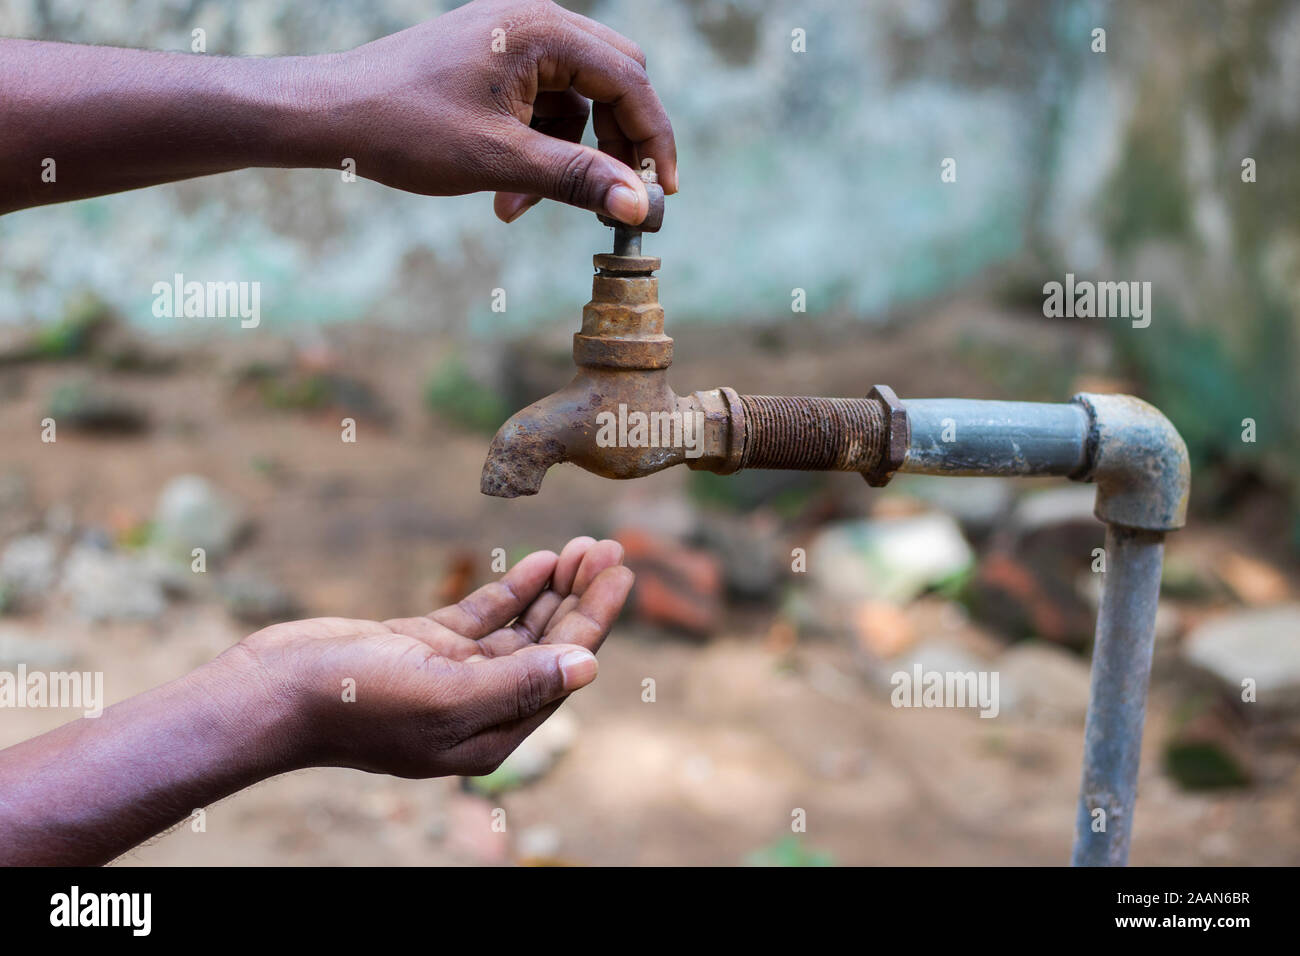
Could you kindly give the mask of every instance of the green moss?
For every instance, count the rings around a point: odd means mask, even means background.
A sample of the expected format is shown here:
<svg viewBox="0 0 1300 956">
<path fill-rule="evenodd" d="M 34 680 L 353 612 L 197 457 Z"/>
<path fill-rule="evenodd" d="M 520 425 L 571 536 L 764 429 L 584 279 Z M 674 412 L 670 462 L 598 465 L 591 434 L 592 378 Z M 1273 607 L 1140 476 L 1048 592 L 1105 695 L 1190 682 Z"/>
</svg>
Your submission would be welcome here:
<svg viewBox="0 0 1300 956">
<path fill-rule="evenodd" d="M 432 375 L 425 389 L 425 401 L 429 408 L 441 417 L 456 425 L 473 431 L 493 434 L 510 415 L 506 404 L 496 391 L 474 378 L 459 357 L 451 357 L 443 362 Z"/>
<path fill-rule="evenodd" d="M 1177 111 L 1162 112 L 1160 121 L 1135 125 L 1129 132 L 1118 166 L 1103 192 L 1105 199 L 1101 217 L 1105 234 L 1112 247 L 1120 251 L 1131 249 L 1141 240 L 1155 238 L 1186 239 L 1189 233 L 1191 200 L 1183 175 L 1184 156 L 1182 140 L 1176 125 Z"/>
<path fill-rule="evenodd" d="M 1166 770 L 1183 788 L 1195 790 L 1220 789 L 1243 786 L 1249 783 L 1249 778 L 1242 767 L 1226 752 L 1213 744 L 1204 742 L 1188 743 L 1171 743 L 1166 746 L 1165 755 Z"/>
<path fill-rule="evenodd" d="M 747 856 L 746 863 L 750 866 L 789 867 L 829 867 L 835 865 L 833 856 L 828 852 L 807 848 L 802 839 L 794 835 L 788 835 L 771 844 L 754 851 Z"/>
<path fill-rule="evenodd" d="M 57 321 L 38 330 L 31 343 L 29 357 L 34 359 L 55 360 L 77 357 L 86 354 L 90 349 L 96 334 L 112 321 L 111 311 L 108 305 L 93 295 L 78 296 L 69 306 L 64 316 Z"/>
</svg>

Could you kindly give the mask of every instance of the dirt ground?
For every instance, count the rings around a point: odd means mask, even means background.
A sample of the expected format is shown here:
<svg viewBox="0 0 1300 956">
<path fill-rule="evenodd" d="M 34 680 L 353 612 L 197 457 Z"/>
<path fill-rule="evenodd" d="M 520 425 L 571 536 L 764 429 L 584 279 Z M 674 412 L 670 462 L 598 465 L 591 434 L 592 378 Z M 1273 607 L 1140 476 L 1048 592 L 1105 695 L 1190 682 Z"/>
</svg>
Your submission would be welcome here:
<svg viewBox="0 0 1300 956">
<path fill-rule="evenodd" d="M 632 621 L 620 626 L 602 652 L 598 682 L 565 705 L 577 721 L 573 744 L 552 770 L 532 785 L 488 799 L 466 792 L 458 780 L 404 781 L 329 768 L 275 778 L 207 809 L 205 833 L 181 827 L 126 856 L 123 865 L 399 865 L 504 863 L 536 858 L 575 864 L 739 864 L 788 837 L 795 808 L 807 811 L 803 845 L 842 864 L 1060 864 L 1069 859 L 1083 724 L 979 717 L 964 711 L 894 709 L 886 691 L 866 682 L 851 638 L 774 642 L 769 611 L 730 611 L 724 629 L 707 642 L 690 641 Z M 539 498 L 503 501 L 480 496 L 477 480 L 488 439 L 443 425 L 421 405 L 421 387 L 450 346 L 409 332 L 354 327 L 329 333 L 346 369 L 371 384 L 397 413 L 390 428 L 361 421 L 356 444 L 341 443 L 336 417 L 274 411 L 232 399 L 229 370 L 244 358 L 278 353 L 275 340 L 239 335 L 173 375 L 130 376 L 61 363 L 8 370 L 0 433 L 7 469 L 28 479 L 34 508 L 66 507 L 76 524 L 120 528 L 148 518 L 164 482 L 176 474 L 200 473 L 239 502 L 256 532 L 229 565 L 273 577 L 312 615 L 382 618 L 430 611 L 450 560 L 465 551 L 481 556 L 481 580 L 492 549 L 556 548 L 572 535 L 607 533 L 618 517 L 682 494 L 686 474 L 671 472 L 633 483 L 608 482 L 569 467 L 552 471 Z M 1008 398 L 1008 382 L 972 374 L 955 341 L 977 325 L 984 344 L 1015 340 L 1046 364 L 1103 349 L 1089 334 L 1053 332 L 963 301 L 940 306 L 929 320 L 888 331 L 787 329 L 777 344 L 734 343 L 722 330 L 678 329 L 674 383 L 682 390 L 728 384 L 742 391 L 862 395 L 878 380 L 905 394 Z M 1168 727 L 1174 697 L 1158 674 L 1150 704 L 1132 860 L 1136 864 L 1294 864 L 1300 862 L 1300 768 L 1293 749 L 1270 752 L 1253 787 L 1208 795 L 1183 792 L 1161 771 L 1157 752 Z M 188 671 L 248 632 L 213 599 L 172 604 L 161 619 L 143 624 L 90 625 L 57 606 L 3 620 L 71 647 L 81 669 L 104 670 L 109 701 L 125 698 Z M 145 437 L 89 437 L 68 431 L 54 445 L 39 442 L 39 424 L 50 389 L 72 376 L 105 382 L 151 409 L 154 426 Z M 65 722 L 65 712 L 21 710 L 0 714 L 0 747 Z M 945 614 L 929 597 L 914 611 L 973 647 L 995 639 L 968 621 Z M 1244 531 L 1194 527 L 1171 540 L 1171 554 Z M 848 498 L 875 496 L 856 476 L 836 476 L 833 493 Z M 506 810 L 507 832 L 493 835 L 489 818 L 496 807 Z M 658 699 L 642 702 L 642 680 L 655 679 Z"/>
</svg>

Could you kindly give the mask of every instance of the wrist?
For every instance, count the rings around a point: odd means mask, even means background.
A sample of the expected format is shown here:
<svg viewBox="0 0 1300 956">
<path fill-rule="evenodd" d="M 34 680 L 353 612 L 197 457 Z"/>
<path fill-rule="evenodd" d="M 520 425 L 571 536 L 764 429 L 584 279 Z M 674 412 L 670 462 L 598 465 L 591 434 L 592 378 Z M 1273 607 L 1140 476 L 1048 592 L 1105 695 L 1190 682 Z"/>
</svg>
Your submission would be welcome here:
<svg viewBox="0 0 1300 956">
<path fill-rule="evenodd" d="M 270 74 L 264 84 L 269 92 L 269 101 L 264 112 L 266 153 L 261 164 L 269 166 L 340 169 L 346 158 L 355 157 L 355 145 L 350 142 L 347 132 L 348 108 L 346 98 L 347 54 L 323 54 L 319 55 L 276 58 L 265 62 Z"/>
<path fill-rule="evenodd" d="M 260 779 L 313 765 L 315 748 L 311 737 L 305 695 L 293 682 L 279 678 L 255 653 L 241 643 L 182 678 L 205 696 L 210 708 L 206 717 L 233 747 L 232 751 L 242 763 L 239 773 Z"/>
</svg>

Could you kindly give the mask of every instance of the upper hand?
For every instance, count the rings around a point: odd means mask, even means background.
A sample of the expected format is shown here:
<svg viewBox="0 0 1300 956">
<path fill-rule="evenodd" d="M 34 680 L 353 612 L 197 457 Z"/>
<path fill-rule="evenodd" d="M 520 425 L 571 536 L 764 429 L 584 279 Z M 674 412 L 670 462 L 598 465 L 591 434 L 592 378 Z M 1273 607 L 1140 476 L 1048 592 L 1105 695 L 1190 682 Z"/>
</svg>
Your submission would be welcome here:
<svg viewBox="0 0 1300 956">
<path fill-rule="evenodd" d="M 677 190 L 676 150 L 671 125 L 645 71 L 645 57 L 636 45 L 608 27 L 545 0 L 477 0 L 435 19 L 342 54 L 345 106 L 340 110 L 357 163 L 357 174 L 406 190 L 434 195 L 453 195 L 488 189 L 496 190 L 495 213 L 508 223 L 544 196 L 637 224 L 648 214 L 648 196 L 635 167 L 649 158 L 666 193 Z M 578 144 L 590 113 L 600 150 Z"/>
</svg>

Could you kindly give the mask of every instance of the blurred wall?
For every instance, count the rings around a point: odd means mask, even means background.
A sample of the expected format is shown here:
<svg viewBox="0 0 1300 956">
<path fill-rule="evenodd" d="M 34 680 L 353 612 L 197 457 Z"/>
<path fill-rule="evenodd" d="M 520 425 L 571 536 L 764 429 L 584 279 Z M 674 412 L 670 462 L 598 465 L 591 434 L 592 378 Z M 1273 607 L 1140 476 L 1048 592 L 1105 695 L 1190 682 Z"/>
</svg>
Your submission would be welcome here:
<svg viewBox="0 0 1300 956">
<path fill-rule="evenodd" d="M 572 5 L 640 41 L 678 134 L 683 190 L 670 204 L 666 231 L 647 242 L 666 262 L 662 297 L 674 322 L 788 318 L 792 288 L 806 289 L 809 315 L 836 313 L 877 320 L 900 306 L 943 294 L 994 267 L 1009 304 L 1037 311 L 1043 282 L 1075 275 L 1152 281 L 1156 305 L 1150 330 L 1113 329 L 1122 363 L 1174 417 L 1199 458 L 1238 457 L 1294 476 L 1297 304 L 1300 299 L 1300 174 L 1300 3 L 1277 0 L 1169 0 L 1132 5 L 1086 0 L 877 0 L 865 3 L 759 0 L 575 0 Z M 589 256 L 607 246 L 608 233 L 588 214 L 546 203 L 509 228 L 494 220 L 487 195 L 442 200 L 411 196 L 326 171 L 249 171 L 0 218 L 0 322 L 54 318 L 74 291 L 91 289 L 136 322 L 150 323 L 151 285 L 172 275 L 261 280 L 265 333 L 321 322 L 374 318 L 453 332 L 491 334 L 543 322 L 572 323 L 589 291 Z M 450 6 L 419 0 L 247 0 L 3 0 L 0 34 L 186 50 L 192 28 L 206 29 L 209 55 L 304 53 L 346 48 L 417 22 Z M 1236 438 L 1247 415 L 1272 439 L 1247 447 Z M 506 315 L 489 311 L 493 287 L 508 290 Z M 940 182 L 940 163 L 957 160 L 957 182 Z M 1240 180 L 1244 157 L 1257 161 L 1256 183 Z M 791 51 L 795 29 L 806 31 L 806 53 Z M 1092 50 L 1096 27 L 1107 30 L 1105 53 Z"/>
<path fill-rule="evenodd" d="M 929 2 L 839 3 L 582 1 L 570 4 L 637 39 L 647 50 L 651 73 L 676 125 L 684 191 L 671 202 L 666 232 L 649 240 L 673 270 L 663 292 L 676 318 L 739 319 L 788 313 L 792 287 L 807 289 L 810 312 L 844 310 L 868 315 L 944 290 L 1022 248 L 1029 214 L 1044 192 L 1045 117 L 1057 98 L 1073 100 L 1079 80 L 1051 65 L 1062 49 L 1066 22 L 1091 23 L 1077 3 L 1056 12 L 1038 2 L 951 4 Z M 609 237 L 590 215 L 547 204 L 508 229 L 491 217 L 489 196 L 443 199 L 413 197 L 323 171 L 255 170 L 8 217 L 0 223 L 0 318 L 57 314 L 69 289 L 89 286 L 133 318 L 150 323 L 151 284 L 175 271 L 206 277 L 257 277 L 263 282 L 263 313 L 277 323 L 381 317 L 454 328 L 488 321 L 491 287 L 508 289 L 513 324 L 572 314 L 587 295 L 589 258 Z M 407 0 L 315 2 L 195 0 L 5 0 L 0 29 L 6 35 L 185 50 L 194 26 L 206 29 L 209 54 L 264 55 L 343 49 L 409 25 L 452 5 Z M 1072 58 L 1077 73 L 1104 75 L 1082 40 Z M 958 159 L 958 182 L 944 187 L 938 179 L 943 157 Z M 1102 135 L 1113 146 L 1121 116 L 1110 110 Z M 791 51 L 794 29 L 806 30 L 807 53 Z"/>
</svg>

